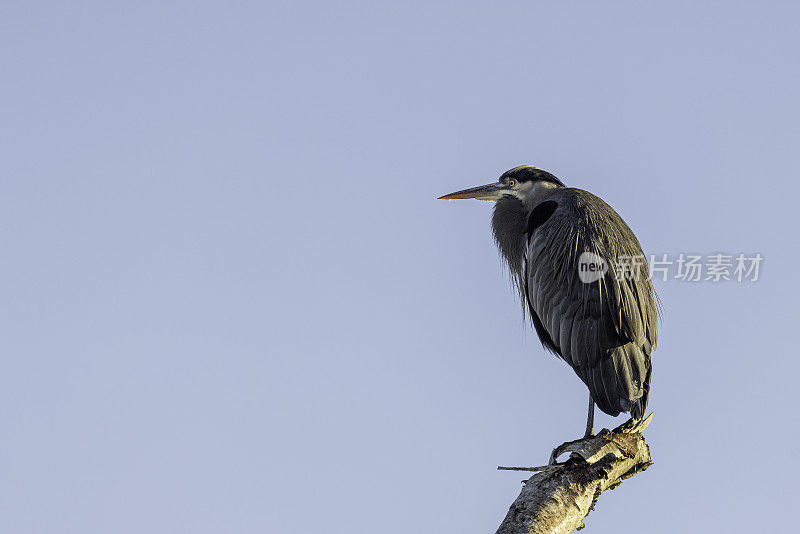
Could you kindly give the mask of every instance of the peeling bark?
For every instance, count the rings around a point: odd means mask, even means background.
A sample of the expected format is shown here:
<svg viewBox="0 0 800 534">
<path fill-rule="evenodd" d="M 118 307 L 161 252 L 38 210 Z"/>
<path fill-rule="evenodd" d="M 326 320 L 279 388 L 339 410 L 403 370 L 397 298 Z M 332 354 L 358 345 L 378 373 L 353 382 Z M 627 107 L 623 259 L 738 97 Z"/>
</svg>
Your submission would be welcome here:
<svg viewBox="0 0 800 534">
<path fill-rule="evenodd" d="M 604 430 L 594 437 L 567 443 L 556 449 L 557 455 L 570 452 L 570 458 L 564 463 L 533 468 L 498 468 L 505 469 L 537 471 L 525 484 L 520 494 L 511 506 L 507 515 L 498 529 L 496 534 L 567 534 L 584 527 L 583 519 L 594 507 L 603 491 L 613 489 L 626 479 L 644 470 L 653 464 L 648 446 L 642 434 L 653 415 L 627 429 Z"/>
</svg>

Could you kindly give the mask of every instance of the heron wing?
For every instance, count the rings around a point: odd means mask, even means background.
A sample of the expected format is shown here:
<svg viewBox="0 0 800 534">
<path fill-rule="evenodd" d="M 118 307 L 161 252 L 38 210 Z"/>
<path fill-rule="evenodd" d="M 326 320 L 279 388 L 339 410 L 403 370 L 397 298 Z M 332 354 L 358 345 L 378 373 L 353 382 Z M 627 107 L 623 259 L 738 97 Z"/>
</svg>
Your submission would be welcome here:
<svg viewBox="0 0 800 534">
<path fill-rule="evenodd" d="M 556 353 L 571 366 L 588 387 L 594 400 L 603 411 L 612 415 L 628 411 L 640 418 L 646 408 L 651 367 L 650 354 L 657 342 L 657 306 L 641 248 L 633 233 L 618 214 L 598 197 L 577 189 L 564 189 L 550 199 L 549 214 L 545 219 L 535 208 L 528 229 L 528 244 L 525 266 L 525 292 L 531 317 L 537 332 L 545 347 Z M 583 252 L 591 252 L 607 260 L 609 269 L 593 283 L 582 283 L 578 271 L 579 258 Z M 615 277 L 615 272 L 626 258 L 639 258 L 639 276 L 628 279 Z"/>
</svg>

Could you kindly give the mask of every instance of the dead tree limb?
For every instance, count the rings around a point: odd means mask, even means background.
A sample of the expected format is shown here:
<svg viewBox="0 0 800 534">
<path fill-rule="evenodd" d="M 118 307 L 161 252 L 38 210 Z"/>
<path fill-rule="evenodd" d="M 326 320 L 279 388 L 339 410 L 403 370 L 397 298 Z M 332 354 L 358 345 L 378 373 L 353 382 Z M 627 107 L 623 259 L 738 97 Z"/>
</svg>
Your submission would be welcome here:
<svg viewBox="0 0 800 534">
<path fill-rule="evenodd" d="M 570 452 L 570 458 L 564 463 L 533 468 L 498 468 L 518 470 L 537 471 L 525 484 L 519 496 L 514 502 L 496 534 L 567 534 L 584 527 L 583 519 L 594 507 L 601 493 L 607 489 L 613 489 L 625 480 L 650 466 L 653 462 L 642 432 L 652 419 L 652 415 L 629 429 L 604 430 L 594 437 L 567 443 L 557 449 L 559 455 Z"/>
</svg>

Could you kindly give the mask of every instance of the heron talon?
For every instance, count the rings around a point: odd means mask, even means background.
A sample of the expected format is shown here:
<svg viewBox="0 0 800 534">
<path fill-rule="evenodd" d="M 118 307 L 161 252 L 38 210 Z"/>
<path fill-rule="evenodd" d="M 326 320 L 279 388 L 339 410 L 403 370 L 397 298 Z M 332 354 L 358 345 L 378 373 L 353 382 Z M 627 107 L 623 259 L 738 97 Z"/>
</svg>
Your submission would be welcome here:
<svg viewBox="0 0 800 534">
<path fill-rule="evenodd" d="M 578 440 L 569 441 L 565 442 L 553 449 L 550 458 L 548 465 L 556 465 L 560 463 L 557 460 L 560 455 L 564 452 L 566 448 L 582 441 L 587 438 L 576 439 Z"/>
</svg>

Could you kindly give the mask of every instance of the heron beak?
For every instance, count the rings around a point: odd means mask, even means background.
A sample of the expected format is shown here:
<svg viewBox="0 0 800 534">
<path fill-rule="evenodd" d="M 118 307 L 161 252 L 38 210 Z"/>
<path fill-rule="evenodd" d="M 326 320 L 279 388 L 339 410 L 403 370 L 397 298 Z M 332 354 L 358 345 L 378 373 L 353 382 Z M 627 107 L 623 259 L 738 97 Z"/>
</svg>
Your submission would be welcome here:
<svg viewBox="0 0 800 534">
<path fill-rule="evenodd" d="M 494 201 L 499 199 L 506 189 L 503 183 L 498 182 L 481 186 L 463 190 L 452 193 L 439 197 L 439 199 L 444 199 L 449 200 L 474 198 L 479 200 L 490 201 Z"/>
</svg>

